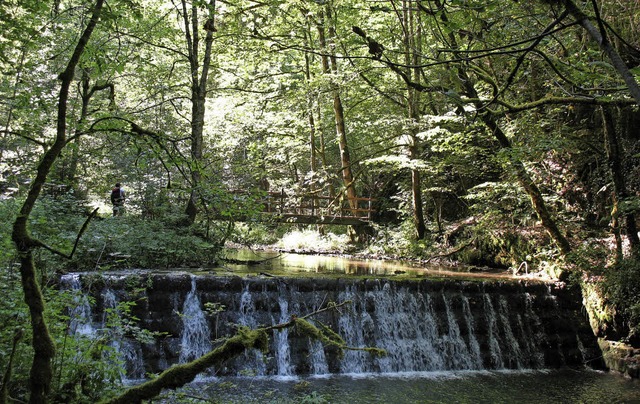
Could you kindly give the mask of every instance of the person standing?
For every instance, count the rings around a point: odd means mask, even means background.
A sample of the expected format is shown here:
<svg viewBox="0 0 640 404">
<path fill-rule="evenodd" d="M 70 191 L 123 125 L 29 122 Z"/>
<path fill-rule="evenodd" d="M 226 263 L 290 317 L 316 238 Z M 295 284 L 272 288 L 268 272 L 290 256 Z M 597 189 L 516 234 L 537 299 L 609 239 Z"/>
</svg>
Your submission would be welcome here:
<svg viewBox="0 0 640 404">
<path fill-rule="evenodd" d="M 111 202 L 113 206 L 113 216 L 121 216 L 124 212 L 124 203 L 126 198 L 125 193 L 121 186 L 121 183 L 117 182 L 111 192 Z"/>
</svg>

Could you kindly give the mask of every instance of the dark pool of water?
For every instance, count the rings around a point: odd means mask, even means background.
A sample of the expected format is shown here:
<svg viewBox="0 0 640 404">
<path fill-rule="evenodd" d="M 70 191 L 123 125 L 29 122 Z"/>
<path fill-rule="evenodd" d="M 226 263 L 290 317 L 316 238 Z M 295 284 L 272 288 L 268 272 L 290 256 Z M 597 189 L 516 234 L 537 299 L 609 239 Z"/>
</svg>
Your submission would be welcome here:
<svg viewBox="0 0 640 404">
<path fill-rule="evenodd" d="M 590 404 L 613 403 L 640 403 L 640 381 L 629 380 L 617 375 L 593 371 L 554 370 L 548 371 L 439 372 L 416 374 L 383 376 L 379 375 L 335 375 L 326 377 L 300 378 L 258 378 L 246 377 L 205 380 L 197 382 L 166 399 L 166 403 L 186 402 L 188 396 L 192 400 L 198 397 L 210 402 L 223 403 L 341 403 L 349 404 L 390 403 L 578 403 Z"/>
</svg>

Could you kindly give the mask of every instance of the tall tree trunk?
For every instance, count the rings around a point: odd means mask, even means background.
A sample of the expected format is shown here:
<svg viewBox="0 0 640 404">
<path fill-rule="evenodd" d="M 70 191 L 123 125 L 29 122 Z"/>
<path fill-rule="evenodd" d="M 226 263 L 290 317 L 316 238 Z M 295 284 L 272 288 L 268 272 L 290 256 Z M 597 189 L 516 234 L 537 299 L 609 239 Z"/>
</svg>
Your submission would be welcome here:
<svg viewBox="0 0 640 404">
<path fill-rule="evenodd" d="M 63 170 L 61 178 L 61 182 L 72 186 L 76 186 L 77 176 L 77 171 L 79 164 L 79 160 L 81 145 L 81 137 L 77 136 L 73 141 L 73 144 L 71 152 L 71 156 L 68 162 L 68 167 L 66 167 L 66 174 Z M 90 79 L 89 74 L 86 69 L 82 69 L 81 86 L 81 92 L 80 96 L 81 100 L 81 108 L 79 120 L 76 131 L 80 130 L 86 121 L 89 112 L 89 104 L 91 96 L 90 87 Z"/>
<path fill-rule="evenodd" d="M 332 80 L 331 87 L 331 92 L 333 100 L 333 110 L 334 114 L 336 131 L 340 153 L 341 167 L 341 173 L 348 200 L 351 208 L 353 209 L 357 208 L 356 193 L 354 183 L 354 178 L 352 173 L 350 152 L 347 139 L 344 112 L 338 84 Z M 330 41 L 335 38 L 335 28 L 332 22 L 332 12 L 330 6 L 326 6 L 326 16 L 320 16 L 320 26 L 318 27 L 319 37 L 322 53 L 323 73 L 334 75 L 334 81 L 338 73 L 337 59 L 335 55 L 335 50 L 332 44 L 327 41 L 325 33 L 325 25 L 328 30 Z"/>
<path fill-rule="evenodd" d="M 426 228 L 424 216 L 422 195 L 421 174 L 419 170 L 414 167 L 411 172 L 412 187 L 411 185 L 412 200 L 413 222 L 415 227 L 416 235 L 416 239 L 421 240 L 425 238 L 426 234 Z M 414 133 L 411 137 L 412 144 L 410 146 L 410 160 L 416 160 L 420 158 L 418 140 Z"/>
<path fill-rule="evenodd" d="M 402 22 L 404 26 L 403 44 L 405 49 L 405 62 L 406 66 L 415 66 L 412 68 L 408 67 L 406 74 L 412 82 L 419 83 L 420 79 L 419 63 L 420 39 L 419 24 L 416 23 L 416 16 L 410 0 L 404 0 L 403 5 Z M 420 120 L 420 92 L 408 85 L 407 90 L 407 98 L 408 116 L 411 121 L 410 134 L 409 156 L 411 160 L 419 160 L 421 157 L 421 152 L 420 141 L 417 136 L 419 130 L 417 126 Z M 426 229 L 423 206 L 421 178 L 421 171 L 417 168 L 412 168 L 411 173 L 412 215 L 416 233 L 416 239 L 421 240 L 425 238 L 426 233 Z"/>
<path fill-rule="evenodd" d="M 305 68 L 305 78 L 308 84 L 307 99 L 307 107 L 309 134 L 309 138 L 310 180 L 309 189 L 312 196 L 311 204 L 314 214 L 317 214 L 316 209 L 318 208 L 317 191 L 317 177 L 318 165 L 317 158 L 316 135 L 317 129 L 314 114 L 314 93 L 310 90 L 311 74 L 311 57 L 309 52 L 304 52 Z M 304 35 L 305 47 L 310 48 L 311 42 L 310 38 L 311 34 L 311 26 L 309 14 L 305 12 L 306 28 Z"/>
<path fill-rule="evenodd" d="M 185 37 L 187 44 L 191 83 L 191 100 L 192 104 L 191 117 L 191 193 L 185 211 L 190 225 L 194 223 L 198 212 L 197 202 L 202 181 L 203 132 L 206 107 L 207 83 L 212 51 L 213 35 L 215 31 L 214 21 L 215 9 L 215 0 L 210 0 L 206 6 L 207 14 L 204 29 L 206 30 L 203 60 L 200 63 L 199 50 L 199 14 L 197 2 L 193 2 L 189 14 L 186 0 L 182 0 L 182 11 L 185 28 Z"/>
<path fill-rule="evenodd" d="M 71 148 L 71 156 L 62 158 L 64 166 L 59 168 L 60 176 L 59 178 L 61 183 L 75 187 L 77 179 L 77 171 L 79 164 L 79 159 L 81 144 L 81 137 L 77 136 L 73 141 L 73 144 Z M 79 120 L 76 131 L 80 130 L 88 115 L 88 108 L 91 95 L 90 94 L 90 78 L 86 69 L 82 69 L 82 75 L 80 80 L 81 84 L 80 90 L 81 108 Z"/>
<path fill-rule="evenodd" d="M 33 249 L 42 245 L 29 234 L 28 223 L 29 217 L 56 160 L 67 142 L 67 106 L 70 86 L 74 78 L 75 69 L 98 21 L 102 10 L 104 0 L 97 0 L 94 6 L 91 18 L 83 32 L 65 69 L 59 76 L 61 81 L 58 99 L 58 106 L 56 136 L 54 143 L 47 151 L 38 165 L 36 176 L 31 185 L 29 192 L 13 225 L 12 239 L 15 244 L 20 262 L 21 279 L 25 301 L 29 309 L 33 336 L 32 343 L 34 354 L 30 374 L 30 403 L 47 403 L 50 390 L 52 377 L 52 360 L 55 354 L 55 345 L 49 333 L 44 314 L 45 305 L 41 289 L 36 276 L 36 270 L 33 259 Z"/>
<path fill-rule="evenodd" d="M 338 71 L 337 59 L 335 53 L 334 42 L 336 35 L 330 3 L 325 8 L 326 12 L 326 16 L 320 14 L 320 25 L 318 26 L 319 38 L 322 51 L 323 74 L 333 74 L 331 86 L 336 133 L 338 138 L 338 144 L 340 152 L 341 172 L 344 187 L 349 206 L 353 215 L 356 215 L 358 206 L 357 195 L 355 187 L 350 154 L 347 138 L 344 111 L 339 86 L 335 81 L 337 79 Z M 360 236 L 360 229 L 349 225 L 348 230 L 351 240 L 354 241 Z M 329 40 L 328 42 L 325 33 L 325 26 L 328 28 Z"/>
<path fill-rule="evenodd" d="M 614 188 L 612 196 L 613 207 L 612 210 L 612 229 L 616 237 L 617 243 L 618 259 L 622 259 L 622 249 L 619 222 L 620 213 L 619 206 L 620 201 L 628 197 L 628 193 L 623 171 L 622 164 L 624 157 L 624 151 L 622 150 L 614 123 L 614 119 L 610 110 L 606 107 L 601 107 L 601 113 L 603 120 L 603 128 L 605 144 L 605 148 L 608 161 L 608 165 Z M 631 212 L 623 213 L 627 237 L 631 247 L 632 254 L 636 256 L 640 253 L 640 242 L 635 221 L 635 215 Z"/>
</svg>

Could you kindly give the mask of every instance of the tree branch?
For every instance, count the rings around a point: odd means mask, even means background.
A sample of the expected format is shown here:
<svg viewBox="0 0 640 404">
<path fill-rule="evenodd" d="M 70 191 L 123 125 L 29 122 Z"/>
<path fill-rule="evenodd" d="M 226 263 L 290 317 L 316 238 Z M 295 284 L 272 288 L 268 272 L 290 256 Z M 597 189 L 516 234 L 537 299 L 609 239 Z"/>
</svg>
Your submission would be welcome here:
<svg viewBox="0 0 640 404">
<path fill-rule="evenodd" d="M 64 70 L 58 77 L 61 81 L 58 97 L 56 131 L 55 141 L 43 156 L 38 165 L 36 175 L 32 182 L 30 189 L 13 224 L 12 236 L 21 264 L 20 268 L 22 288 L 24 293 L 24 298 L 29 308 L 33 338 L 31 342 L 34 353 L 30 373 L 30 403 L 44 403 L 48 401 L 53 373 L 52 362 L 55 355 L 55 344 L 50 335 L 44 312 L 45 305 L 43 296 L 38 281 L 32 253 L 34 242 L 28 230 L 28 220 L 50 172 L 66 143 L 67 119 L 69 91 L 76 69 L 101 15 L 104 0 L 96 0 L 92 10 L 90 18 L 80 36 Z"/>
<path fill-rule="evenodd" d="M 622 59 L 613 46 L 592 23 L 588 17 L 582 12 L 572 0 L 563 0 L 566 9 L 596 42 L 602 51 L 607 55 L 627 86 L 631 95 L 635 100 L 638 105 L 640 105 L 640 86 L 633 75 L 627 67 Z"/>
<path fill-rule="evenodd" d="M 494 98 L 487 106 L 494 102 L 497 98 L 507 90 L 513 82 L 517 73 L 519 70 L 527 54 L 535 49 L 540 43 L 543 39 L 547 37 L 556 25 L 560 24 L 563 19 L 568 16 L 569 12 L 565 10 L 561 15 L 557 18 L 547 27 L 543 30 L 542 34 L 538 35 L 531 45 L 524 49 L 522 53 L 519 55 L 515 65 L 507 79 L 505 84 L 499 92 L 495 94 Z"/>
<path fill-rule="evenodd" d="M 24 133 L 8 130 L 0 130 L 0 133 L 2 133 L 19 137 L 34 143 L 46 149 L 48 145 L 46 142 L 40 141 L 30 136 L 23 134 Z"/>
<path fill-rule="evenodd" d="M 51 247 L 36 239 L 32 240 L 32 245 L 35 247 L 41 247 L 55 254 L 63 257 L 68 259 L 72 259 L 74 254 L 77 249 L 78 244 L 81 237 L 88 227 L 89 222 L 95 217 L 99 209 L 100 208 L 95 208 L 87 218 L 84 223 L 76 237 L 72 250 L 70 254 L 66 254 L 56 249 Z"/>
<path fill-rule="evenodd" d="M 508 113 L 515 113 L 533 109 L 548 105 L 570 105 L 574 104 L 593 105 L 612 105 L 623 106 L 636 105 L 635 100 L 625 99 L 610 99 L 602 98 L 580 97 L 560 97 L 550 96 L 526 103 L 515 105 L 500 99 L 496 100 L 495 103 L 504 107 L 505 111 L 492 111 L 492 115 L 496 116 L 503 116 Z M 472 104 L 481 103 L 487 103 L 488 101 L 484 99 L 468 98 L 462 98 L 463 102 Z"/>
<path fill-rule="evenodd" d="M 168 139 L 162 136 L 159 133 L 143 128 L 134 122 L 128 119 L 120 117 L 104 117 L 93 122 L 88 131 L 108 131 L 132 135 L 137 135 L 146 138 L 152 138 L 162 151 L 164 151 L 186 180 L 188 176 L 180 166 L 166 144 L 167 141 L 173 144 L 175 149 L 179 156 L 184 162 L 187 158 L 180 152 L 179 148 L 175 147 L 175 143 L 189 139 L 190 138 L 176 139 Z M 95 127 L 100 123 L 112 120 L 124 122 L 129 125 L 131 129 L 127 130 L 119 128 L 101 129 Z"/>
</svg>

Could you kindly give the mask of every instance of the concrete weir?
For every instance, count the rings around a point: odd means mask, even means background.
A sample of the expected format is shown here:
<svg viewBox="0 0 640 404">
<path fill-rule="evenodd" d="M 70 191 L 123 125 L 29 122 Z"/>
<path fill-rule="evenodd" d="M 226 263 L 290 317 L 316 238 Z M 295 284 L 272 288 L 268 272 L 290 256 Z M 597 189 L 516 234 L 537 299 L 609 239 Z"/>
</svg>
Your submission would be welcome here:
<svg viewBox="0 0 640 404">
<path fill-rule="evenodd" d="M 559 285 L 524 281 L 406 280 L 339 278 L 251 277 L 196 275 L 184 272 L 158 273 L 149 272 L 140 274 L 66 274 L 62 280 L 63 287 L 79 289 L 93 299 L 80 299 L 75 321 L 84 335 L 104 332 L 104 311 L 118 302 L 135 301 L 131 314 L 138 319 L 140 327 L 160 334 L 153 342 L 140 343 L 127 337 L 113 343 L 130 347 L 126 359 L 128 377 L 139 378 L 148 373 L 157 373 L 174 364 L 188 360 L 211 349 L 222 338 L 233 333 L 237 325 L 256 327 L 286 322 L 292 315 L 301 316 L 325 307 L 330 302 L 352 302 L 338 310 L 324 312 L 311 319 L 312 323 L 326 325 L 343 337 L 348 346 L 383 348 L 387 356 L 378 357 L 362 351 L 348 351 L 342 356 L 332 348 L 298 334 L 294 328 L 272 333 L 269 353 L 249 352 L 211 373 L 217 375 L 256 375 L 283 376 L 325 374 L 424 372 L 459 370 L 510 369 L 551 369 L 563 367 L 602 367 L 601 353 L 576 292 Z M 89 300 L 94 302 L 90 309 L 85 306 Z"/>
</svg>

